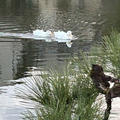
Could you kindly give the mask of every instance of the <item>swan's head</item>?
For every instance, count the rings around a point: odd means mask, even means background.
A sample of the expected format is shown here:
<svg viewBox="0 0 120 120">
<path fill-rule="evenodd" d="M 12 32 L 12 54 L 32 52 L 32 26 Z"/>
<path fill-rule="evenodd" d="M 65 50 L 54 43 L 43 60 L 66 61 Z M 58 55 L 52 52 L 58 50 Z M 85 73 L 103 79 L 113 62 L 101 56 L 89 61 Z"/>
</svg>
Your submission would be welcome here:
<svg viewBox="0 0 120 120">
<path fill-rule="evenodd" d="M 73 39 L 73 36 L 71 31 L 69 31 L 68 30 L 67 35 L 69 38 L 69 39 Z"/>
</svg>

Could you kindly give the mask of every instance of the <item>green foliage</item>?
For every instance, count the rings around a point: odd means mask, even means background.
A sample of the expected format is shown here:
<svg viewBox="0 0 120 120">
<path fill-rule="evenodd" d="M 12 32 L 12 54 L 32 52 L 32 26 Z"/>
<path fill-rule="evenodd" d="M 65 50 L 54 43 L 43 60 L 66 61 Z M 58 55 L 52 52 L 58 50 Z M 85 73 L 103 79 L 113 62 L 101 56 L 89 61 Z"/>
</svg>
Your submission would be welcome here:
<svg viewBox="0 0 120 120">
<path fill-rule="evenodd" d="M 104 51 L 104 57 L 107 64 L 109 64 L 108 66 L 110 70 L 110 72 L 111 72 L 115 75 L 113 76 L 120 77 L 120 33 L 116 32 L 118 31 L 113 31 L 112 30 L 111 35 L 103 37 L 103 42 L 102 47 Z"/>
<path fill-rule="evenodd" d="M 101 116 L 99 108 L 100 106 L 97 104 L 95 104 L 95 100 L 98 94 L 95 89 L 93 85 L 92 81 L 89 76 L 91 65 L 94 59 L 94 57 L 92 57 L 90 61 L 86 55 L 81 52 L 81 58 L 76 57 L 71 60 L 66 67 L 63 74 L 59 73 L 55 71 L 50 71 L 48 75 L 43 75 L 39 78 L 34 77 L 34 78 L 31 83 L 26 84 L 25 87 L 29 92 L 26 95 L 24 92 L 22 96 L 20 95 L 23 99 L 31 100 L 35 105 L 35 106 L 33 111 L 29 110 L 29 112 L 25 114 L 24 115 L 25 119 L 32 120 L 93 120 L 98 119 L 96 120 L 101 120 Z"/>
</svg>

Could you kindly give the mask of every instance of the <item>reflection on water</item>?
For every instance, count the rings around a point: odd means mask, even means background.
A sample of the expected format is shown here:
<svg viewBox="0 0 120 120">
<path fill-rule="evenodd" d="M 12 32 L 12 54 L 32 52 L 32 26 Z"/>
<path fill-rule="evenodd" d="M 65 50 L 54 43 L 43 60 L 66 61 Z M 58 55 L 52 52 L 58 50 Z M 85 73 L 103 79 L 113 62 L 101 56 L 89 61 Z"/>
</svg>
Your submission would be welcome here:
<svg viewBox="0 0 120 120">
<path fill-rule="evenodd" d="M 0 72 L 1 70 L 0 79 L 0 83 L 3 82 L 7 81 L 5 80 L 10 80 L 14 79 L 14 77 L 16 73 L 16 68 L 19 61 L 19 56 L 21 55 L 20 51 L 22 50 L 22 46 L 21 43 L 17 42 L 4 42 L 0 43 Z"/>
<path fill-rule="evenodd" d="M 8 37 L 9 36 L 0 37 L 0 94 L 0 98 L 4 98 L 4 99 L 9 101 L 8 104 L 0 102 L 0 120 L 8 120 L 9 116 L 12 116 L 11 120 L 18 120 L 18 116 L 20 115 L 20 111 L 23 111 L 23 107 L 17 106 L 14 102 L 18 100 L 12 100 L 12 96 L 14 95 L 14 86 L 5 86 L 12 80 L 24 77 L 26 72 L 30 72 L 29 67 L 35 67 L 42 71 L 46 71 L 51 65 L 54 69 L 58 68 L 59 71 L 62 71 L 64 65 L 66 60 L 74 54 L 78 53 L 80 49 L 87 51 L 89 51 L 90 48 L 96 41 L 101 39 L 101 34 L 106 33 L 107 29 L 111 28 L 112 26 L 119 27 L 119 18 L 120 20 L 119 13 L 119 0 L 111 1 L 113 0 L 105 0 L 107 1 L 101 0 L 0 0 L 0 33 L 20 33 L 24 34 L 28 33 L 32 33 L 34 30 L 39 29 L 47 30 L 52 29 L 55 31 L 61 30 L 67 32 L 68 30 L 72 31 L 74 35 L 78 37 L 78 39 L 74 41 L 71 48 L 68 48 L 65 43 L 59 43 L 55 41 L 51 42 L 40 41 L 36 41 L 32 39 L 19 38 L 19 39 Z M 8 117 L 3 117 L 3 116 L 8 113 Z M 11 112 L 10 111 L 11 109 L 15 109 Z M 19 111 L 17 113 L 13 111 Z M 13 90 L 13 92 L 10 91 Z"/>
<path fill-rule="evenodd" d="M 120 6 L 120 1 L 118 0 L 113 1 L 111 0 L 105 0 L 107 1 L 102 0 L 101 4 L 102 2 L 102 15 L 103 19 L 107 20 L 105 21 L 105 25 L 103 26 L 104 30 L 103 32 L 105 33 L 109 33 L 107 32 L 112 30 L 110 29 L 114 29 L 113 28 L 119 31 L 120 31 L 120 8 L 119 4 Z"/>
<path fill-rule="evenodd" d="M 8 87 L 4 86 L 6 87 L 1 87 L 1 88 L 3 91 L 1 95 L 0 96 L 0 108 L 1 106 L 0 113 L 0 120 L 21 120 L 22 116 L 21 114 L 24 110 L 25 112 L 25 110 L 24 106 L 20 104 L 20 101 L 16 98 L 14 97 L 15 93 L 15 87 L 18 87 L 16 86 L 10 86 Z"/>
</svg>

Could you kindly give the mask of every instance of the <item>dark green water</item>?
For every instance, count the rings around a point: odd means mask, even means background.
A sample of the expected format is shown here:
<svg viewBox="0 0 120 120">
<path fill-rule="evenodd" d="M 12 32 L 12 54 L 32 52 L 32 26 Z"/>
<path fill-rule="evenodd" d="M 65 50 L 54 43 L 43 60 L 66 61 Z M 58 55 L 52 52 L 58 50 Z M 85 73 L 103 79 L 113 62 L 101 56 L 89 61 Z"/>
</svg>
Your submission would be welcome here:
<svg viewBox="0 0 120 120">
<path fill-rule="evenodd" d="M 78 53 L 81 49 L 87 51 L 91 48 L 96 41 L 101 40 L 101 35 L 108 34 L 111 28 L 120 29 L 120 1 L 118 0 L 58 0 L 0 0 L 0 32 L 5 33 L 31 33 L 37 29 L 41 29 L 46 30 L 53 29 L 56 31 L 60 30 L 65 31 L 71 30 L 74 35 L 78 37 L 78 39 L 73 41 L 72 47 L 68 48 L 65 43 L 51 42 L 45 42 L 45 40 L 39 40 L 20 38 L 13 38 L 8 36 L 0 37 L 0 97 L 0 120 L 17 120 L 21 119 L 19 114 L 24 111 L 24 107 L 21 104 L 18 99 L 14 98 L 15 92 L 14 88 L 18 85 L 13 86 L 10 84 L 10 80 L 16 80 L 22 78 L 26 76 L 26 72 L 30 72 L 29 67 L 36 67 L 35 71 L 39 70 L 40 71 L 46 71 L 52 65 L 53 69 L 57 68 L 60 70 L 62 70 L 66 60 L 73 55 Z"/>
</svg>

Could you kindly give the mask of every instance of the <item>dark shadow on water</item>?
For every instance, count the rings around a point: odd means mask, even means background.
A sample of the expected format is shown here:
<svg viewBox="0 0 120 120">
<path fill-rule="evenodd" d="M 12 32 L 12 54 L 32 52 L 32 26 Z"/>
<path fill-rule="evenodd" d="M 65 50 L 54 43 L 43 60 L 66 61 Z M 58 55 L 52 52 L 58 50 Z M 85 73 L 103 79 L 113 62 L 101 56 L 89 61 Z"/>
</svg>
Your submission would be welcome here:
<svg viewBox="0 0 120 120">
<path fill-rule="evenodd" d="M 65 11 L 66 11 L 70 10 L 68 9 L 71 8 L 71 0 L 57 0 L 57 5 L 58 9 Z"/>
</svg>

